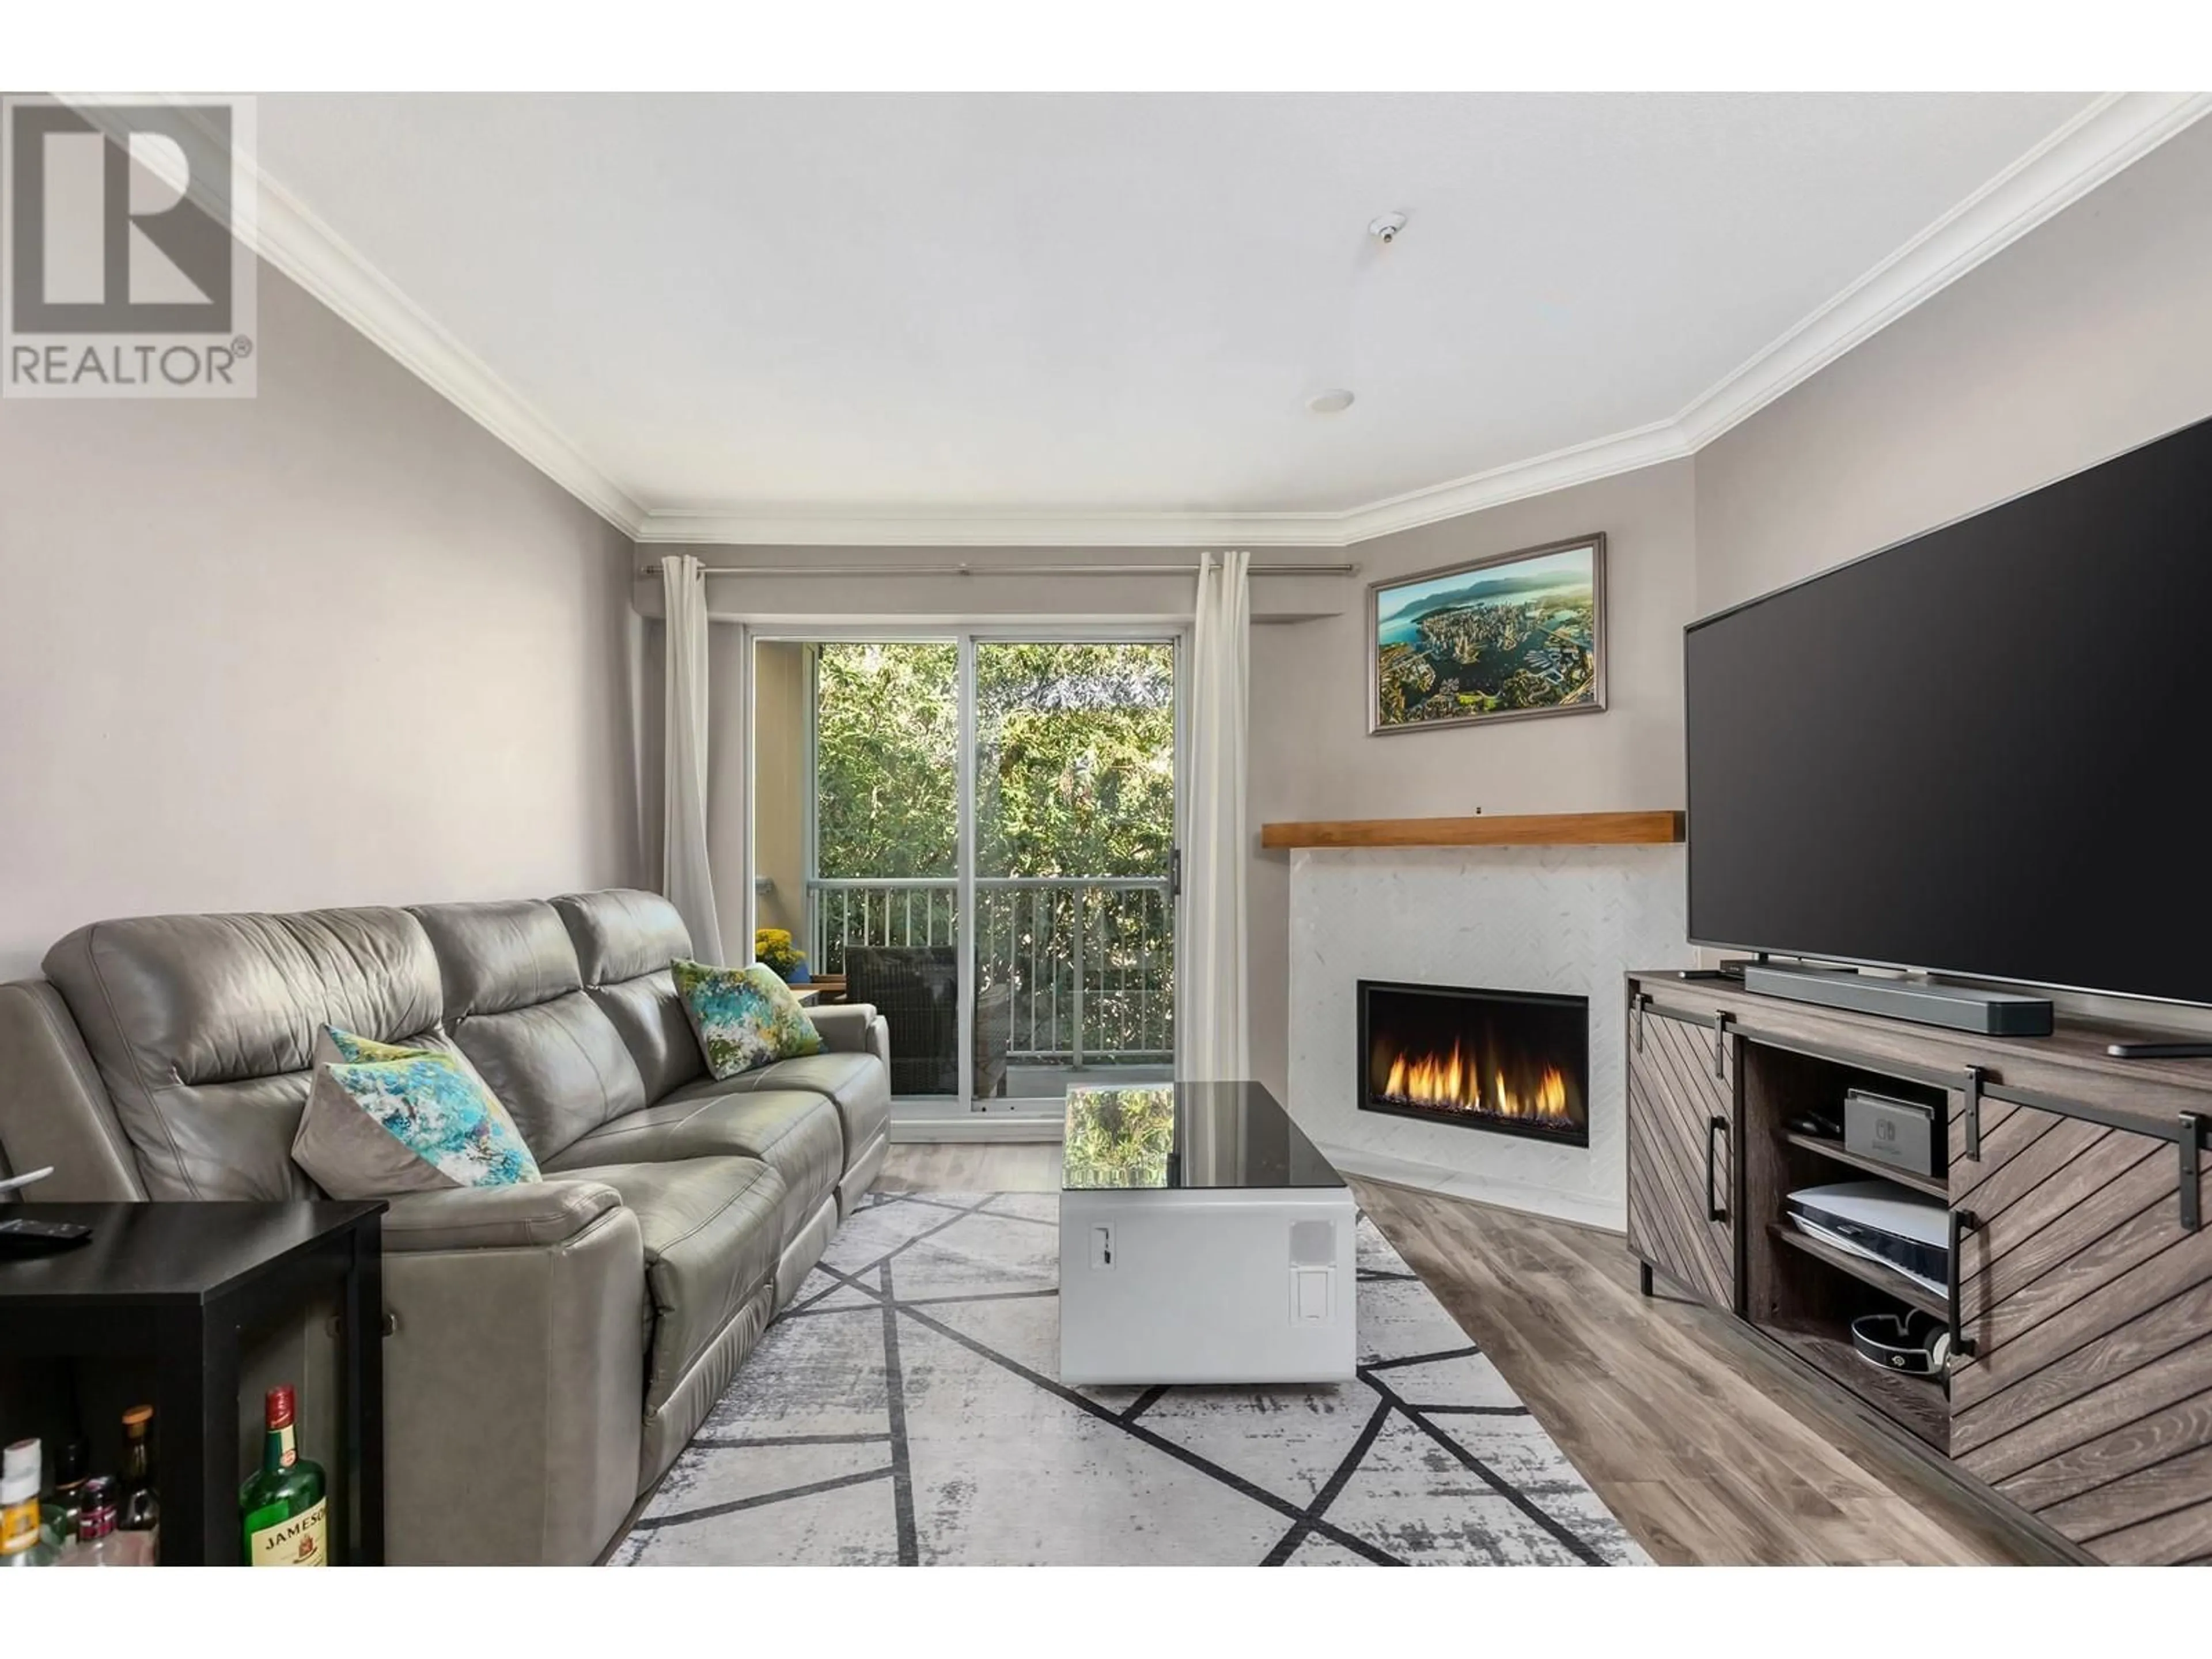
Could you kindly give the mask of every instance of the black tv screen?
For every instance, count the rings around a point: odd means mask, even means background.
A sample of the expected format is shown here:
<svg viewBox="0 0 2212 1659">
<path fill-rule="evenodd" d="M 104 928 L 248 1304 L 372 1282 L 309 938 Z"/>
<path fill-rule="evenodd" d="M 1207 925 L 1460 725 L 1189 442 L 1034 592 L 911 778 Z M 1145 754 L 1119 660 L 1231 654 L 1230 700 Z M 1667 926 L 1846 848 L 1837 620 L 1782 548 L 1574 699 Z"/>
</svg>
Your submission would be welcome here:
<svg viewBox="0 0 2212 1659">
<path fill-rule="evenodd" d="M 2204 422 L 2052 484 L 1692 625 L 1686 638 L 1689 921 L 1698 944 L 2212 1004 L 2212 422 Z"/>
</svg>

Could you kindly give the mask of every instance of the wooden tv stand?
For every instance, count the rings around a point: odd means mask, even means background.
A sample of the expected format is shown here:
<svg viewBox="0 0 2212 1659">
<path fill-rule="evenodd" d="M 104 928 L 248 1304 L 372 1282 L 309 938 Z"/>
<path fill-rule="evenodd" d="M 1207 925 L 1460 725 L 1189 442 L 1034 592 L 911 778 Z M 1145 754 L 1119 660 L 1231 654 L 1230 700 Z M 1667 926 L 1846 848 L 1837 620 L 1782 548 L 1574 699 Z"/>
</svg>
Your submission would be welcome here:
<svg viewBox="0 0 2212 1659">
<path fill-rule="evenodd" d="M 2212 1194 L 2201 1154 L 2212 1120 L 2212 1060 L 2115 1060 L 2104 1045 L 2160 1033 L 2063 1017 L 2048 1038 L 1994 1038 L 1793 1003 L 1669 971 L 1628 975 L 1628 1243 L 1644 1267 L 1727 1312 L 1875 1413 L 2057 1557 L 2118 1563 L 2179 1563 L 2212 1559 Z M 1946 1201 L 1952 1223 L 1954 1290 L 1943 1295 L 1797 1231 L 1784 1218 L 1786 1194 L 1806 1186 L 1893 1173 L 1789 1126 L 1809 1110 L 1840 1122 L 1844 1090 L 1853 1085 L 1929 1103 L 1948 1117 L 1948 1176 L 1902 1182 Z M 1950 1323 L 1958 1349 L 1947 1379 L 1918 1378 L 1875 1368 L 1852 1349 L 1849 1324 L 1858 1314 L 1916 1309 Z"/>
</svg>

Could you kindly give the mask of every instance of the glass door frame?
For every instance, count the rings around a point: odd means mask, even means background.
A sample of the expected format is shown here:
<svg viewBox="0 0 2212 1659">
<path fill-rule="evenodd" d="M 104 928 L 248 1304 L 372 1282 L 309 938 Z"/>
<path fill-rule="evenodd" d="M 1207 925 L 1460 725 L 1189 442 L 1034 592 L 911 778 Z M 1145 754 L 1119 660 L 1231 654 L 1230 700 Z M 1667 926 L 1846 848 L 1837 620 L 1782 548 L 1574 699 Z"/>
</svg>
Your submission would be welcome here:
<svg viewBox="0 0 2212 1659">
<path fill-rule="evenodd" d="M 951 644 L 957 646 L 956 865 L 956 949 L 960 993 L 957 1014 L 957 1093 L 951 1097 L 894 1097 L 895 1121 L 972 1121 L 979 1116 L 1062 1121 L 1059 1103 L 1012 1100 L 989 1103 L 975 1099 L 976 787 L 976 647 L 987 643 L 1167 644 L 1172 647 L 1174 817 L 1169 908 L 1172 933 L 1174 1054 L 1170 1068 L 1179 1071 L 1184 1039 L 1186 930 L 1182 926 L 1182 852 L 1188 842 L 1188 696 L 1190 623 L 1180 619 L 1083 620 L 1034 623 L 950 622 L 933 617 L 909 621 L 738 623 L 740 660 L 744 667 L 738 709 L 744 735 L 745 811 L 742 840 L 744 938 L 750 941 L 757 927 L 756 818 L 758 808 L 754 732 L 756 647 L 758 643 L 817 644 L 874 642 Z M 817 868 L 816 711 L 812 696 L 806 702 L 805 743 L 809 784 L 803 806 L 806 866 Z"/>
</svg>

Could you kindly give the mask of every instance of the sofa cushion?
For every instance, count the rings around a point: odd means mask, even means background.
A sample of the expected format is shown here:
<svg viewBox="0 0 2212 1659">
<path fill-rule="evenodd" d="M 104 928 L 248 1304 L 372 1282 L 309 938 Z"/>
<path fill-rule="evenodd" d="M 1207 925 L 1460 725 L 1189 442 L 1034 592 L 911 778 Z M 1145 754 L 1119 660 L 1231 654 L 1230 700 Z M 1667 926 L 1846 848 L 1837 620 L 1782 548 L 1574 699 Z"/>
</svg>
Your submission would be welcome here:
<svg viewBox="0 0 2212 1659">
<path fill-rule="evenodd" d="M 617 1030 L 585 992 L 575 951 L 558 911 L 544 900 L 426 905 L 412 909 L 435 952 L 451 1035 L 512 1115 L 541 1161 L 605 1121 L 644 1104 L 647 1097 L 641 1076 Z"/>
<path fill-rule="evenodd" d="M 575 989 L 538 1006 L 462 1019 L 453 1030 L 455 1039 L 514 1120 L 540 1163 L 597 1127 L 645 1104 L 646 1094 L 638 1070 L 613 1025 L 584 992 Z"/>
<path fill-rule="evenodd" d="M 647 1100 L 657 1100 L 683 1085 L 706 1075 L 706 1062 L 668 968 L 615 983 L 588 987 L 586 994 L 615 1026 L 640 1073 Z"/>
<path fill-rule="evenodd" d="M 326 1023 L 381 1041 L 403 1042 L 437 1024 L 442 1009 L 438 963 L 422 925 L 403 909 L 363 908 L 296 914 L 169 916 L 98 922 L 70 933 L 46 954 L 44 970 L 64 998 L 111 1097 L 150 1198 L 262 1200 L 314 1195 L 289 1157 L 317 1032 Z"/>
<path fill-rule="evenodd" d="M 556 897 L 550 902 L 568 934 L 586 986 L 613 983 L 667 969 L 672 961 L 690 956 L 691 945 L 688 931 L 675 907 L 660 895 L 634 889 L 611 889 Z"/>
<path fill-rule="evenodd" d="M 583 986 L 575 951 L 556 910 L 544 900 L 518 900 L 427 905 L 410 908 L 433 946 L 441 981 L 445 1012 L 449 1020 L 532 1006 Z"/>
<path fill-rule="evenodd" d="M 643 1240 L 650 1311 L 644 1344 L 649 1362 L 644 1407 L 648 1416 L 667 1400 L 692 1364 L 772 1275 L 781 1247 L 778 1219 L 786 1196 L 781 1181 L 766 1164 L 746 1158 L 714 1157 L 662 1163 L 610 1164 L 565 1170 L 563 1180 L 601 1182 L 614 1188 L 636 1217 Z"/>
<path fill-rule="evenodd" d="M 726 1081 L 704 1080 L 678 1091 L 672 1100 L 715 1091 L 725 1092 L 804 1091 L 824 1097 L 836 1108 L 844 1129 L 844 1164 L 848 1170 L 888 1126 L 891 1103 L 889 1073 L 882 1060 L 872 1053 L 827 1053 L 773 1063 Z"/>
<path fill-rule="evenodd" d="M 714 1094 L 705 1089 L 686 1089 L 672 1098 L 624 1115 L 580 1139 L 550 1161 L 546 1169 L 559 1175 L 576 1167 L 610 1163 L 662 1162 L 714 1155 L 739 1155 L 758 1158 L 775 1170 L 788 1189 L 781 1223 L 783 1238 L 791 1239 L 832 1190 L 844 1170 L 842 1130 L 836 1108 L 820 1095 L 805 1091 L 754 1091 Z"/>
<path fill-rule="evenodd" d="M 617 889 L 559 897 L 551 902 L 573 941 L 586 990 L 617 1028 L 639 1069 L 648 1100 L 656 1100 L 705 1073 L 705 1062 L 669 970 L 672 961 L 690 952 L 689 933 L 673 906 L 659 895 L 636 890 Z"/>
<path fill-rule="evenodd" d="M 311 1073 L 303 1071 L 259 1079 L 173 1088 L 160 1092 L 153 1146 L 136 1146 L 149 1200 L 271 1200 L 319 1198 L 323 1195 L 290 1154 L 311 1084 Z"/>
</svg>

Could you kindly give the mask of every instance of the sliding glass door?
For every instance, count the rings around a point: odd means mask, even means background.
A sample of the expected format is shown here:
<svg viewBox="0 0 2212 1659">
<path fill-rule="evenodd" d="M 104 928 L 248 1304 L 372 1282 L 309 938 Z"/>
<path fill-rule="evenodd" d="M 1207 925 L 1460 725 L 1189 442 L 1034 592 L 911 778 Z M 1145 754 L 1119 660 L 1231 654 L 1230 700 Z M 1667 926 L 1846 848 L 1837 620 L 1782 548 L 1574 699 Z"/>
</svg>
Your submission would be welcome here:
<svg viewBox="0 0 2212 1659">
<path fill-rule="evenodd" d="M 908 1115 L 951 1109 L 1054 1109 L 1069 1081 L 1138 1080 L 1170 1076 L 1175 1054 L 1177 641 L 1172 637 L 1013 637 L 970 630 L 933 636 L 754 638 L 752 862 L 757 922 L 789 931 L 822 999 L 872 1002 L 890 1024 L 894 1092 Z"/>
<path fill-rule="evenodd" d="M 977 1055 L 992 1068 L 975 1079 L 977 1096 L 1059 1100 L 1069 1079 L 1168 1077 L 1174 1054 L 1175 647 L 1168 642 L 977 641 L 975 647 L 975 912 L 977 921 Z"/>
</svg>

